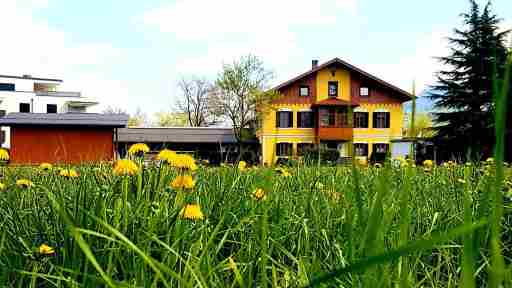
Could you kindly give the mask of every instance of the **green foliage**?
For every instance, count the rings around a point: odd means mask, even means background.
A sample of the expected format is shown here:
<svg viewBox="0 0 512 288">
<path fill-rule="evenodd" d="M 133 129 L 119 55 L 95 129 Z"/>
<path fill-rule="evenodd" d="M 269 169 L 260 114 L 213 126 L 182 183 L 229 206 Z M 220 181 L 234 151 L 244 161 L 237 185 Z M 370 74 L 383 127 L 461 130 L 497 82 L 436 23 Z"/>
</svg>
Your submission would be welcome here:
<svg viewBox="0 0 512 288">
<path fill-rule="evenodd" d="M 438 83 L 434 86 L 431 96 L 439 112 L 435 113 L 435 129 L 437 133 L 436 138 L 442 146 L 442 150 L 450 153 L 457 157 L 464 158 L 469 152 L 471 158 L 478 159 L 482 156 L 486 157 L 490 156 L 494 145 L 494 106 L 495 82 L 503 81 L 507 52 L 505 41 L 508 31 L 501 32 L 499 28 L 500 19 L 491 12 L 490 2 L 482 10 L 475 1 L 471 0 L 471 11 L 462 15 L 465 24 L 463 29 L 456 29 L 453 37 L 449 39 L 451 46 L 451 55 L 439 58 L 446 68 L 438 73 Z"/>
<path fill-rule="evenodd" d="M 277 287 L 295 287 L 313 284 L 341 287 L 442 287 L 462 285 L 473 281 L 478 288 L 488 283 L 491 253 L 489 249 L 491 228 L 486 221 L 490 215 L 482 208 L 491 192 L 496 177 L 493 164 L 447 167 L 434 167 L 429 171 L 411 167 L 397 168 L 388 163 L 381 168 L 326 167 L 320 166 L 310 168 L 298 165 L 287 169 L 293 176 L 285 177 L 269 168 L 257 168 L 241 172 L 235 167 L 208 168 L 202 167 L 196 173 L 196 188 L 184 198 L 199 204 L 206 220 L 192 222 L 179 217 L 180 208 L 174 205 L 177 192 L 167 186 L 178 172 L 169 167 L 151 164 L 138 175 L 127 179 L 112 175 L 110 166 L 77 166 L 81 177 L 68 179 L 60 177 L 57 172 L 43 172 L 31 167 L 3 168 L 5 190 L 0 192 L 0 283 L 16 287 L 120 286 L 139 287 Z M 512 201 L 506 196 L 504 202 L 500 226 L 502 247 L 512 247 Z M 48 256 L 40 255 L 36 250 L 44 242 L 54 248 L 56 253 Z M 36 186 L 28 189 L 17 188 L 15 181 L 22 178 L 30 178 Z M 266 190 L 266 199 L 257 201 L 252 194 L 257 187 Z M 504 249 L 504 267 L 510 273 L 510 250 Z M 504 186 L 497 191 L 506 195 L 512 186 Z M 504 180 L 512 181 L 510 171 L 504 170 Z M 469 262 L 475 270 L 465 270 Z M 479 238 L 468 238 L 475 231 Z"/>
</svg>

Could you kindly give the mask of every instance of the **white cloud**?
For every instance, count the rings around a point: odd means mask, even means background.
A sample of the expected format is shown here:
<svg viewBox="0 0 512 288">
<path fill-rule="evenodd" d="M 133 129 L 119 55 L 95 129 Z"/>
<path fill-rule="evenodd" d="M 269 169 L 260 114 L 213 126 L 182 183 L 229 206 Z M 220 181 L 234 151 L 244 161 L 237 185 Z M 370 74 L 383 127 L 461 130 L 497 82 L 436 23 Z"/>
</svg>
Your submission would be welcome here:
<svg viewBox="0 0 512 288">
<path fill-rule="evenodd" d="M 445 56 L 449 53 L 447 39 L 450 34 L 446 31 L 435 31 L 427 34 L 419 35 L 415 41 L 416 49 L 409 54 L 406 54 L 397 59 L 383 59 L 381 63 L 376 64 L 372 63 L 363 64 L 361 68 L 365 69 L 369 72 L 407 91 L 412 91 L 413 81 L 416 83 L 416 93 L 419 94 L 435 82 L 435 74 L 441 67 L 441 63 L 435 58 Z"/>
<path fill-rule="evenodd" d="M 298 43 L 296 31 L 302 28 L 317 29 L 337 24 L 337 19 L 345 14 L 350 15 L 357 13 L 357 0 L 327 0 L 323 1 L 297 0 L 261 0 L 257 1 L 243 0 L 178 0 L 174 3 L 148 11 L 137 17 L 136 21 L 163 33 L 173 35 L 180 44 L 190 44 L 196 47 L 205 47 L 201 51 L 183 56 L 177 61 L 176 70 L 180 73 L 197 73 L 210 74 L 218 71 L 223 63 L 230 62 L 242 55 L 253 54 L 263 58 L 274 67 L 279 67 L 295 58 L 300 58 L 304 52 Z"/>
<path fill-rule="evenodd" d="M 114 47 L 109 43 L 90 43 L 76 44 L 71 41 L 69 35 L 48 25 L 45 21 L 38 21 L 33 18 L 33 9 L 45 9 L 48 5 L 48 0 L 30 0 L 24 1 L 2 0 L 0 7 L 0 27 L 2 27 L 2 39 L 8 39 L 0 44 L 0 60 L 1 66 L 0 74 L 10 74 L 15 75 L 30 74 L 36 76 L 64 79 L 62 89 L 74 91 L 81 91 L 85 96 L 97 98 L 104 102 L 111 105 L 122 102 L 111 98 L 114 95 L 121 95 L 119 87 L 123 87 L 118 82 L 110 80 L 102 71 L 108 69 L 108 62 L 121 54 L 121 50 Z"/>
</svg>

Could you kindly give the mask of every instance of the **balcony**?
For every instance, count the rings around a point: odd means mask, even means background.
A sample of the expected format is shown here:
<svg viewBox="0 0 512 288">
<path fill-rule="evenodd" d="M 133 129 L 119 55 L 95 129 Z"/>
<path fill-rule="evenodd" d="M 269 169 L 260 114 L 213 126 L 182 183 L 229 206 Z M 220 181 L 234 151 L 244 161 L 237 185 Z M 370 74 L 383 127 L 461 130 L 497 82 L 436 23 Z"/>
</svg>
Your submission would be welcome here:
<svg viewBox="0 0 512 288">
<path fill-rule="evenodd" d="M 318 138 L 321 140 L 332 140 L 337 141 L 335 140 L 344 141 L 348 141 L 352 140 L 353 136 L 353 129 L 351 128 L 333 127 L 320 127 L 318 130 Z"/>
<path fill-rule="evenodd" d="M 319 140 L 349 141 L 353 139 L 353 130 L 348 111 L 346 107 L 339 108 L 319 108 L 318 113 L 318 136 Z"/>
<path fill-rule="evenodd" d="M 57 91 L 37 91 L 35 92 L 36 96 L 41 96 L 60 97 L 81 97 L 81 92 L 75 92 Z"/>
</svg>

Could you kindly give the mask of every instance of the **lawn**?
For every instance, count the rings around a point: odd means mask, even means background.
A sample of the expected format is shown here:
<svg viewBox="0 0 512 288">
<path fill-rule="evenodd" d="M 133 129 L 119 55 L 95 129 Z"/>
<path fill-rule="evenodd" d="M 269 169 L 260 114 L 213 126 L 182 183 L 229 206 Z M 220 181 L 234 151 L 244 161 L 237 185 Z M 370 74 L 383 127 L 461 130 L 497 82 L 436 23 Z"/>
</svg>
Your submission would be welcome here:
<svg viewBox="0 0 512 288">
<path fill-rule="evenodd" d="M 201 164 L 194 172 L 188 171 L 190 163 L 184 165 L 152 162 L 142 169 L 127 165 L 113 170 L 112 165 L 83 166 L 62 172 L 59 167 L 2 167 L 4 189 L 0 193 L 0 283 L 10 287 L 88 287 L 111 286 L 148 287 L 297 287 L 320 283 L 319 287 L 453 287 L 474 281 L 477 287 L 486 286 L 489 281 L 490 216 L 494 208 L 492 198 L 495 185 L 494 162 L 426 168 L 388 162 L 384 167 L 290 167 L 279 170 L 268 168 L 209 167 Z M 509 173 L 502 190 L 504 213 L 501 229 L 506 283 L 511 286 L 512 229 L 511 179 Z M 24 184 L 21 179 L 31 180 Z"/>
</svg>

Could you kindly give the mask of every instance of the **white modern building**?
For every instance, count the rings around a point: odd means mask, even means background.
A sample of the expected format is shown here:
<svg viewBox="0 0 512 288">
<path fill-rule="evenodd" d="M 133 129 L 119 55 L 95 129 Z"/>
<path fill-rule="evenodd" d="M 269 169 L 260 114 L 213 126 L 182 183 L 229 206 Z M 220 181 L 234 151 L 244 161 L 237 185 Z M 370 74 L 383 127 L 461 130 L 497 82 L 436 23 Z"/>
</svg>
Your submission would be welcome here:
<svg viewBox="0 0 512 288">
<path fill-rule="evenodd" d="M 59 86 L 63 81 L 59 79 L 40 78 L 29 75 L 18 76 L 0 75 L 0 118 L 9 113 L 19 112 L 24 113 L 86 113 L 93 106 L 99 104 L 95 100 L 83 97 L 80 92 L 71 92 L 59 91 Z M 10 132 L 8 127 L 1 127 L 0 143 L 3 148 L 10 148 Z"/>
</svg>

